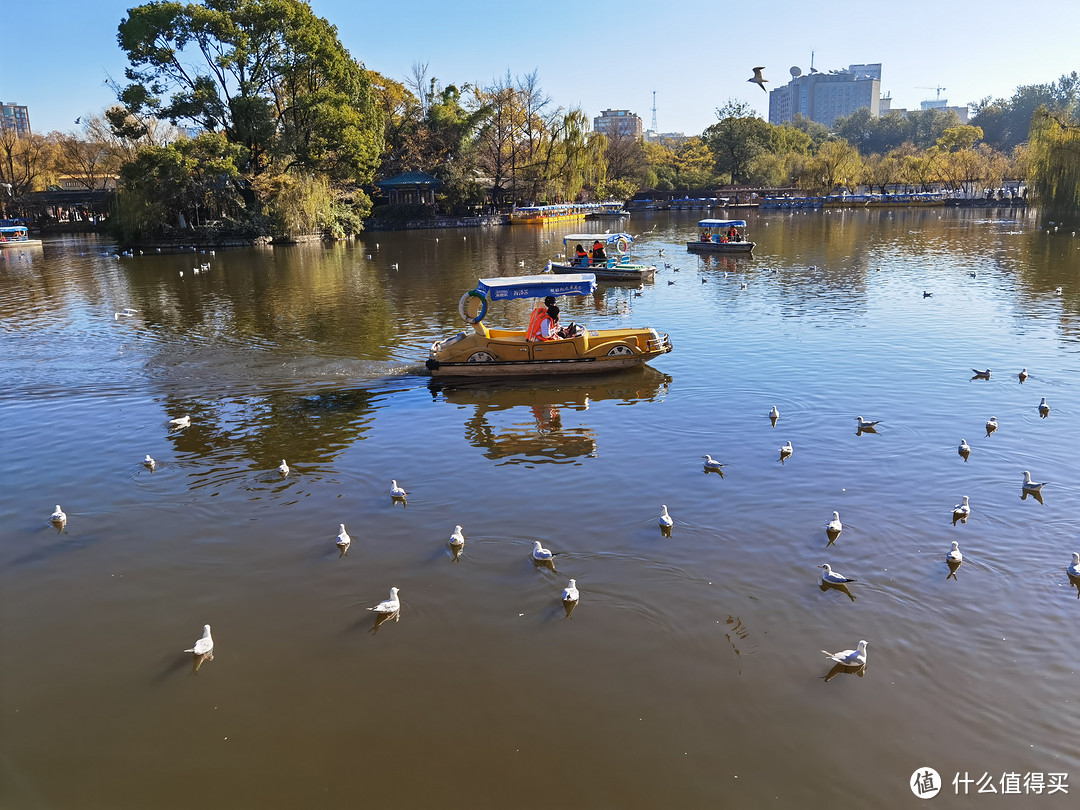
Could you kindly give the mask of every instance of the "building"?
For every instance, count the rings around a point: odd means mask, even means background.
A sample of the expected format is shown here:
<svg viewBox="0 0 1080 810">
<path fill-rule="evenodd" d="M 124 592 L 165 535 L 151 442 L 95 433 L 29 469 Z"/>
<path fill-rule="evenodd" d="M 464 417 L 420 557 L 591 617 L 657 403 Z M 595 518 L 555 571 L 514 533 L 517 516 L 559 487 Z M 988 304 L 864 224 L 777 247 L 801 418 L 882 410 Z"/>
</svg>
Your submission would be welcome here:
<svg viewBox="0 0 1080 810">
<path fill-rule="evenodd" d="M 790 68 L 791 81 L 769 93 L 769 122 L 776 125 L 788 122 L 797 114 L 831 127 L 836 118 L 849 115 L 861 108 L 868 107 L 872 116 L 878 117 L 880 112 L 881 63 L 850 65 L 846 70 L 835 70 L 823 73 L 812 68 L 809 74 L 803 75 L 799 67 Z"/>
<path fill-rule="evenodd" d="M 0 128 L 7 129 L 13 129 L 19 137 L 25 137 L 31 134 L 30 122 L 27 107 L 13 102 L 0 104 Z"/>
<path fill-rule="evenodd" d="M 637 115 L 627 110 L 603 110 L 600 116 L 593 118 L 593 128 L 595 132 L 604 134 L 609 137 L 623 137 L 627 136 L 638 138 L 643 137 L 643 126 L 642 119 Z"/>
<path fill-rule="evenodd" d="M 963 125 L 968 125 L 970 112 L 968 105 L 958 106 L 949 106 L 946 99 L 920 101 L 920 110 L 939 109 L 946 112 L 951 111 L 955 112 Z M 906 118 L 909 111 L 905 108 L 892 107 L 891 95 L 886 95 L 880 98 L 880 115 L 883 116 L 891 112 L 897 112 Z"/>
<path fill-rule="evenodd" d="M 435 192 L 442 185 L 442 181 L 431 175 L 421 171 L 405 172 L 376 184 L 387 194 L 391 205 L 425 205 L 434 207 L 436 203 Z"/>
</svg>

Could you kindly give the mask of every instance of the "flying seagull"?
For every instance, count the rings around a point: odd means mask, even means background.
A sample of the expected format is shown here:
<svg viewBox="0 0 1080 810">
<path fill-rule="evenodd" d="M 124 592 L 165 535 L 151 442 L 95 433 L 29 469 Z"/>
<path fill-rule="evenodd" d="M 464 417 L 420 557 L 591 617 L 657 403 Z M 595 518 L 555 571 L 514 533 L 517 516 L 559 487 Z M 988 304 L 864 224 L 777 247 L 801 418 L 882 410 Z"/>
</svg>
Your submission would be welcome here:
<svg viewBox="0 0 1080 810">
<path fill-rule="evenodd" d="M 768 82 L 769 80 L 763 78 L 762 71 L 765 67 L 753 67 L 754 76 L 746 81 L 758 84 L 764 92 L 768 92 L 764 86 L 764 83 Z"/>
</svg>

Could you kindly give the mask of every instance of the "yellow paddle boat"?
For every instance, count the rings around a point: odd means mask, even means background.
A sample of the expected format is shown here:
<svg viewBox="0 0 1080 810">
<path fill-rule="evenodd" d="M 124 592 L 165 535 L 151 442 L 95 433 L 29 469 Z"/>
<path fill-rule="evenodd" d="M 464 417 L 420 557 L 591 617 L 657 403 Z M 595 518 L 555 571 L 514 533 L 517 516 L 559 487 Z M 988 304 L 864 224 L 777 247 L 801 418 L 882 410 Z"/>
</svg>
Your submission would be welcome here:
<svg viewBox="0 0 1080 810">
<path fill-rule="evenodd" d="M 539 275 L 484 279 L 462 297 L 459 306 L 460 315 L 473 329 L 472 333 L 462 332 L 433 344 L 426 365 L 434 377 L 484 377 L 488 378 L 559 375 L 577 373 L 598 373 L 638 366 L 673 350 L 668 335 L 649 328 L 628 328 L 591 330 L 578 325 L 567 338 L 527 339 L 527 330 L 490 328 L 483 322 L 489 303 L 516 299 L 590 295 L 596 288 L 596 280 L 592 272 L 560 275 Z"/>
</svg>

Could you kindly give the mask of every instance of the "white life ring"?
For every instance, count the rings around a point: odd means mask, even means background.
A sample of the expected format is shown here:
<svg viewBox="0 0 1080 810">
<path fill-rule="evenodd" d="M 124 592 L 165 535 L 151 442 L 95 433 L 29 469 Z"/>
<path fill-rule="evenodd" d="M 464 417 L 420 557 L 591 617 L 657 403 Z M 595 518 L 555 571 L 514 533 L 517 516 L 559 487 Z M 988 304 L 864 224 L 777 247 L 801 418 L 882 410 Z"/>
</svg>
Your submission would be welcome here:
<svg viewBox="0 0 1080 810">
<path fill-rule="evenodd" d="M 464 321 L 470 324 L 474 324 L 483 320 L 487 310 L 487 301 L 484 295 L 476 290 L 471 290 L 463 295 L 459 302 L 459 313 Z M 481 307 L 477 317 L 469 317 L 467 306 L 470 297 L 480 298 L 481 303 Z"/>
<path fill-rule="evenodd" d="M 620 253 L 626 253 L 629 248 L 629 244 L 627 239 L 621 236 L 615 243 L 616 250 Z"/>
</svg>

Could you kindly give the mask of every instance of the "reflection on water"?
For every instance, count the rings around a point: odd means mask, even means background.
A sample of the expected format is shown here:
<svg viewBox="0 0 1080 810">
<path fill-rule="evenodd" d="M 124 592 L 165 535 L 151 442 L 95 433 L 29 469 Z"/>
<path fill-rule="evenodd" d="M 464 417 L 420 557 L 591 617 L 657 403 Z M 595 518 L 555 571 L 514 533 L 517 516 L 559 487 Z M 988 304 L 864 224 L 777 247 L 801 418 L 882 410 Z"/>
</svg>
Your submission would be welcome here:
<svg viewBox="0 0 1080 810">
<path fill-rule="evenodd" d="M 485 451 L 485 457 L 505 464 L 565 463 L 596 454 L 598 448 L 596 431 L 586 422 L 570 425 L 570 413 L 588 411 L 591 404 L 613 399 L 625 404 L 662 400 L 666 393 L 672 378 L 648 366 L 623 372 L 595 377 L 560 380 L 533 380 L 504 383 L 451 383 L 431 381 L 428 386 L 433 399 L 460 406 L 473 406 L 472 416 L 465 421 L 465 435 L 470 444 Z"/>
<path fill-rule="evenodd" d="M 662 258 L 654 285 L 601 285 L 594 296 L 565 301 L 564 318 L 597 327 L 652 326 L 671 333 L 677 350 L 637 373 L 587 380 L 431 387 L 421 365 L 431 342 L 461 329 L 457 300 L 482 277 L 540 271 L 571 228 L 505 228 L 368 235 L 352 244 L 230 251 L 211 257 L 175 256 L 112 257 L 111 245 L 92 239 L 52 239 L 27 258 L 0 257 L 0 435 L 6 474 L 0 493 L 0 614 L 3 633 L 3 807 L 169 807 L 189 802 L 191 783 L 226 807 L 347 806 L 361 783 L 369 800 L 401 806 L 550 807 L 572 796 L 583 807 L 894 807 L 916 761 L 941 770 L 1080 771 L 1070 716 L 1055 709 L 1075 685 L 1075 650 L 1067 644 L 1080 602 L 1059 575 L 1080 531 L 1080 465 L 1069 440 L 1080 428 L 1080 241 L 1020 221 L 942 210 L 747 213 L 757 248 L 749 258 L 690 255 L 697 214 L 634 214 L 641 256 Z M 846 594 L 819 594 L 810 578 L 822 562 L 822 523 L 837 509 L 847 528 L 825 556 L 862 580 Z M 875 639 L 875 677 L 839 668 L 824 677 L 819 650 L 833 639 Z M 197 673 L 170 641 L 210 621 L 230 652 Z M 410 594 L 409 619 L 368 638 L 378 620 L 363 610 L 392 582 Z M 946 583 L 941 561 L 952 539 L 969 537 L 975 569 Z M 1028 468 L 1054 485 L 1041 506 L 1016 497 L 1017 472 Z M 588 604 L 568 621 L 557 596 L 567 576 L 588 584 Z M 952 528 L 945 512 L 963 492 L 978 505 L 969 526 Z M 556 575 L 525 561 L 536 539 L 559 552 Z M 359 729 L 380 729 L 380 742 L 340 767 Z M 500 305 L 492 325 L 523 324 L 532 301 Z M 841 714 L 881 733 L 821 736 Z M 446 536 L 457 523 L 468 527 L 468 549 L 452 566 Z M 679 518 L 679 533 L 666 540 L 654 522 L 661 503 Z M 883 420 L 877 435 L 851 435 L 856 413 Z M 345 523 L 356 547 L 336 554 L 331 537 Z M 725 481 L 702 472 L 705 453 L 724 462 Z M 47 516 L 58 501 L 69 517 L 59 535 Z M 387 493 L 395 478 L 410 494 L 404 510 Z M 776 447 L 790 440 L 800 457 L 779 465 Z M 1002 428 L 983 438 L 987 415 L 998 414 Z M 956 459 L 961 436 L 972 442 L 967 464 Z M 170 433 L 169 419 L 188 414 L 191 426 Z M 991 378 L 969 382 L 973 367 L 993 368 Z M 1039 398 L 1053 402 L 1053 419 L 1039 417 Z M 558 779 L 536 780 L 537 760 Z M 964 683 L 965 701 L 940 685 Z"/>
</svg>

